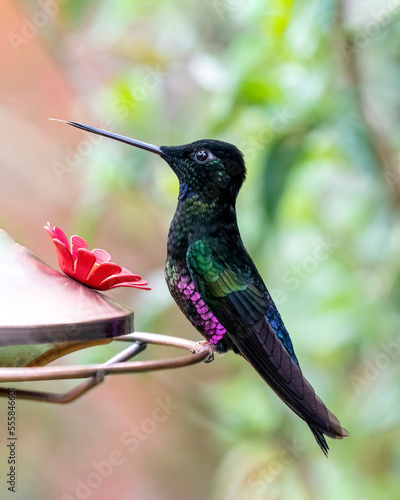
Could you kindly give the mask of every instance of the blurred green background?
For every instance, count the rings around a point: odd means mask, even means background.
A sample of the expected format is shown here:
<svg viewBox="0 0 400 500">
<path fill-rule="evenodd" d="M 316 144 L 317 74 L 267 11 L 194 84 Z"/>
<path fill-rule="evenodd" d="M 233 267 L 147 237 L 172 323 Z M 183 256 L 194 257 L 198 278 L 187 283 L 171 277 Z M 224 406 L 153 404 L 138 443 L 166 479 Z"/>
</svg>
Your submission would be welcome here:
<svg viewBox="0 0 400 500">
<path fill-rule="evenodd" d="M 6 404 L 0 400 L 0 497 L 36 500 L 107 499 L 277 500 L 282 499 L 398 499 L 400 488 L 400 338 L 398 305 L 400 296 L 400 170 L 398 165 L 400 108 L 400 2 L 252 0 L 173 1 L 72 0 L 2 1 L 0 46 L 0 227 L 55 267 L 56 255 L 42 227 L 48 220 L 70 234 L 81 234 L 91 246 L 108 250 L 115 261 L 148 279 L 152 292 L 120 289 L 107 294 L 135 309 L 135 329 L 200 339 L 170 298 L 163 277 L 167 232 L 177 199 L 177 181 L 165 163 L 153 155 L 46 120 L 50 117 L 80 121 L 159 145 L 184 144 L 200 138 L 216 138 L 235 143 L 245 154 L 249 175 L 237 202 L 241 234 L 285 320 L 303 369 L 321 397 L 351 433 L 349 439 L 330 443 L 330 460 L 323 457 L 306 425 L 286 408 L 247 364 L 231 353 L 209 364 L 163 373 L 112 377 L 79 401 L 64 407 L 22 401 L 18 402 L 18 493 L 6 495 Z M 70 357 L 70 362 L 99 362 L 115 351 L 112 346 Z M 164 408 L 164 420 L 154 422 L 156 408 Z M 64 388 L 63 383 L 41 387 Z M 153 350 L 144 357 L 161 355 Z"/>
</svg>

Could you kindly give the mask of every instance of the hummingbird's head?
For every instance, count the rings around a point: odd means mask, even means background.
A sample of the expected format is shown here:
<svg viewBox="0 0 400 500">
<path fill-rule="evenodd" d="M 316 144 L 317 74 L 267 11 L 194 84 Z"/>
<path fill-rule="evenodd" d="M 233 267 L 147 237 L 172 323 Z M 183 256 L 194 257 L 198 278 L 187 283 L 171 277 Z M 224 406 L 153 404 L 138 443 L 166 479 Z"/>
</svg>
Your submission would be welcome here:
<svg viewBox="0 0 400 500">
<path fill-rule="evenodd" d="M 180 184 L 180 199 L 194 195 L 207 202 L 214 200 L 227 201 L 233 205 L 245 178 L 246 170 L 242 154 L 236 146 L 228 143 L 216 140 L 200 140 L 189 144 L 180 146 L 161 146 L 162 156 L 178 177 Z"/>
<path fill-rule="evenodd" d="M 64 122 L 83 130 L 126 143 L 159 155 L 169 164 L 179 179 L 180 185 L 179 199 L 195 196 L 208 204 L 212 201 L 227 202 L 233 206 L 246 175 L 246 168 L 241 151 L 234 145 L 216 140 L 200 140 L 183 146 L 157 146 L 75 122 Z"/>
</svg>

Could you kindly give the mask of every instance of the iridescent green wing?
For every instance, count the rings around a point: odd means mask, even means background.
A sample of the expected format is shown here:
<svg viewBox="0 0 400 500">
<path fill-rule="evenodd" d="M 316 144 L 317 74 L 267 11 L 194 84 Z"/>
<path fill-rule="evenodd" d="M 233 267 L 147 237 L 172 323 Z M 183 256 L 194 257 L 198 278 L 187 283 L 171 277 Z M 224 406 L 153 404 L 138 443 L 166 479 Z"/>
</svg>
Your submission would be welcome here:
<svg viewBox="0 0 400 500">
<path fill-rule="evenodd" d="M 187 254 L 187 264 L 197 288 L 206 299 L 210 306 L 214 307 L 216 316 L 219 308 L 221 315 L 231 309 L 233 322 L 238 316 L 246 326 L 251 326 L 265 316 L 273 331 L 279 338 L 295 362 L 298 363 L 289 335 L 275 306 L 262 280 L 249 256 L 241 249 L 239 263 L 233 248 L 230 250 L 222 247 L 222 243 L 211 239 L 205 239 L 197 241 L 189 247 Z M 224 297 L 227 301 L 221 301 Z"/>
<path fill-rule="evenodd" d="M 328 446 L 323 434 L 333 438 L 342 438 L 348 432 L 341 428 L 339 421 L 327 408 L 303 375 L 293 351 L 292 345 L 287 330 L 283 339 L 276 332 L 277 317 L 282 322 L 278 312 L 249 256 L 241 254 L 239 259 L 234 249 L 221 248 L 221 242 L 208 238 L 194 242 L 189 248 L 187 254 L 187 264 L 196 287 L 205 298 L 217 319 L 225 328 L 230 338 L 240 352 L 285 403 L 307 423 L 323 451 L 327 454 Z"/>
</svg>

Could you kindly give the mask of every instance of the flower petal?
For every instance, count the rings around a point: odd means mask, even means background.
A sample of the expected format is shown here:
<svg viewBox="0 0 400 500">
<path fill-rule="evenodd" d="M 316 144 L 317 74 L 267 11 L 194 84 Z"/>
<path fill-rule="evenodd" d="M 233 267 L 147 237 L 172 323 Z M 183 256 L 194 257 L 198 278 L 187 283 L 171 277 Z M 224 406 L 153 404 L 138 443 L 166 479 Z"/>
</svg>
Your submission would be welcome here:
<svg viewBox="0 0 400 500">
<path fill-rule="evenodd" d="M 95 263 L 95 256 L 91 252 L 84 248 L 77 248 L 77 257 L 75 263 L 75 268 L 73 274 L 70 276 L 81 282 L 86 284 L 86 280 Z"/>
<path fill-rule="evenodd" d="M 106 262 L 99 265 L 94 268 L 92 273 L 87 277 L 87 285 L 91 287 L 97 288 L 99 284 L 109 277 L 119 273 L 121 271 L 121 267 L 114 263 Z"/>
<path fill-rule="evenodd" d="M 92 250 L 92 252 L 95 256 L 96 258 L 96 262 L 100 264 L 102 263 L 111 262 L 111 257 L 105 250 L 99 249 L 96 249 Z"/>
<path fill-rule="evenodd" d="M 97 289 L 101 291 L 108 290 L 119 287 L 128 287 L 141 289 L 146 290 L 151 290 L 151 288 L 144 285 L 147 285 L 147 282 L 143 281 L 143 285 L 139 283 L 141 283 L 142 282 L 126 283 L 117 283 L 111 286 L 107 286 L 107 288 L 103 288 L 103 285 L 100 286 L 102 287 Z"/>
<path fill-rule="evenodd" d="M 78 250 L 82 248 L 83 249 L 88 250 L 88 245 L 86 241 L 82 238 L 80 236 L 74 235 L 70 237 L 71 245 L 71 252 L 74 259 L 75 261 L 76 259 Z"/>
<path fill-rule="evenodd" d="M 53 238 L 54 234 L 54 230 L 49 221 L 48 221 L 46 225 L 44 227 L 45 231 L 48 233 L 51 238 Z"/>
<path fill-rule="evenodd" d="M 98 289 L 101 290 L 105 290 L 117 287 L 118 286 L 132 287 L 141 288 L 145 287 L 148 283 L 140 278 L 140 276 L 131 274 L 130 275 L 121 273 L 120 274 L 114 275 L 109 277 L 99 284 Z"/>
<path fill-rule="evenodd" d="M 69 248 L 68 241 L 66 246 L 62 241 L 53 238 L 53 244 L 55 245 L 56 249 L 57 256 L 60 269 L 66 274 L 69 275 L 74 272 L 74 262 Z"/>
<path fill-rule="evenodd" d="M 135 277 L 139 280 L 141 280 L 141 276 L 138 275 L 133 273 L 129 270 L 125 268 L 121 268 L 121 272 L 118 274 L 122 275 L 126 275 Z"/>
<path fill-rule="evenodd" d="M 52 239 L 55 238 L 61 241 L 65 246 L 69 248 L 69 245 L 68 240 L 65 234 L 61 229 L 56 226 L 52 227 L 48 221 L 47 224 L 44 228 L 49 235 Z"/>
<path fill-rule="evenodd" d="M 111 256 L 105 251 L 101 249 L 96 249 L 91 252 L 89 251 L 87 242 L 82 238 L 76 235 L 72 236 L 69 242 L 66 236 L 62 230 L 56 226 L 52 227 L 49 222 L 44 228 L 51 238 L 56 249 L 59 265 L 62 271 L 72 278 L 86 285 L 99 290 L 107 290 L 121 286 L 139 288 L 150 290 L 147 281 L 142 280 L 140 276 L 132 273 L 127 268 L 122 268 L 111 261 Z"/>
</svg>

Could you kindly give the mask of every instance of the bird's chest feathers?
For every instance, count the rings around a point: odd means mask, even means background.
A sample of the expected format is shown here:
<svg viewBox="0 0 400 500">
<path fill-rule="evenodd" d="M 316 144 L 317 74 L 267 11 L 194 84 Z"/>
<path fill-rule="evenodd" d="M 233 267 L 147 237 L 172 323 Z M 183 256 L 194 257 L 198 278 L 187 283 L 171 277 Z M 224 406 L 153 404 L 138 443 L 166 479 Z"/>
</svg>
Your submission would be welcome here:
<svg viewBox="0 0 400 500">
<path fill-rule="evenodd" d="M 195 196 L 187 194 L 185 199 L 179 202 L 169 230 L 168 241 L 168 259 L 172 259 L 178 261 L 186 260 L 186 253 L 189 247 L 193 242 L 206 236 L 212 224 L 212 210 L 209 205 L 198 199 Z M 190 187 L 186 189 L 190 192 Z"/>
</svg>

